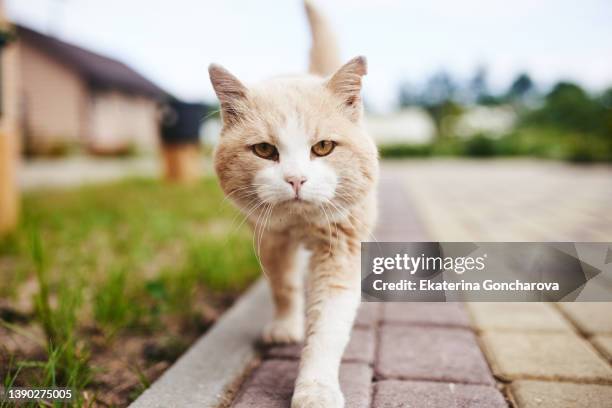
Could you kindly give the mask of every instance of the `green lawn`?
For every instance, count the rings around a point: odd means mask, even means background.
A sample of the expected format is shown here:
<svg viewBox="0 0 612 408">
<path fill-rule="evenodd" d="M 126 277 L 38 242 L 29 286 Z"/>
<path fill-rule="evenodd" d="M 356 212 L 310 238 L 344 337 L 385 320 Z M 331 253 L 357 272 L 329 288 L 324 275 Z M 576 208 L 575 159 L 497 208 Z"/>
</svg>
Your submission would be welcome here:
<svg viewBox="0 0 612 408">
<path fill-rule="evenodd" d="M 24 196 L 22 222 L 16 234 L 0 241 L 0 374 L 6 383 L 34 386 L 69 386 L 85 395 L 75 406 L 95 400 L 92 394 L 113 394 L 113 381 L 104 380 L 113 369 L 104 361 L 117 359 L 133 372 L 139 383 L 123 397 L 109 400 L 122 404 L 126 398 L 132 398 L 151 380 L 145 369 L 158 361 L 171 361 L 179 355 L 258 274 L 258 264 L 253 252 L 251 233 L 242 223 L 242 219 L 223 196 L 214 179 L 206 179 L 194 186 L 172 186 L 149 180 L 134 179 L 110 184 L 60 191 L 40 191 Z M 2 334 L 38 343 L 40 350 L 27 352 L 3 347 Z M 117 350 L 135 340 L 137 352 L 122 355 Z"/>
</svg>

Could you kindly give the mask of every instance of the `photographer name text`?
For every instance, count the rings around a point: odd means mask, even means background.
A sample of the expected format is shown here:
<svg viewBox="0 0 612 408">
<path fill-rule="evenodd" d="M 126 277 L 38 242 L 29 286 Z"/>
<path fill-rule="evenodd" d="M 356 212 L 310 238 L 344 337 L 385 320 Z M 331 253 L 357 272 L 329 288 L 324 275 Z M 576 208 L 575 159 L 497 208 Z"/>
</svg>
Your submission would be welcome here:
<svg viewBox="0 0 612 408">
<path fill-rule="evenodd" d="M 469 282 L 462 280 L 457 282 L 441 281 L 434 281 L 427 279 L 420 279 L 419 281 L 407 280 L 401 280 L 394 282 L 387 282 L 381 279 L 373 281 L 372 286 L 374 290 L 379 291 L 478 291 L 482 290 L 491 291 L 559 291 L 560 288 L 558 282 L 525 282 L 517 280 L 510 282 L 496 282 L 492 280 L 485 280 L 482 282 Z"/>
</svg>

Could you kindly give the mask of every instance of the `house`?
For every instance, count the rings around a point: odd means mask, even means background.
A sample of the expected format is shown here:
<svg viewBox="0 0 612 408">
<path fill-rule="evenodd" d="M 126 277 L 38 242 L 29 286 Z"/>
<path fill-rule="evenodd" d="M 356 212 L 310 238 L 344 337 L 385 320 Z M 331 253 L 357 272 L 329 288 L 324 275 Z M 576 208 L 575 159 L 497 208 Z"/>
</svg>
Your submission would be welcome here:
<svg viewBox="0 0 612 408">
<path fill-rule="evenodd" d="M 164 172 L 167 180 L 178 182 L 190 182 L 197 181 L 201 175 L 202 165 L 199 146 L 200 131 L 206 114 L 210 109 L 208 105 L 201 103 L 188 103 L 172 98 L 165 103 L 162 127 L 162 153 L 164 164 Z"/>
<path fill-rule="evenodd" d="M 414 107 L 404 109 L 398 112 L 386 115 L 367 115 L 365 121 L 366 127 L 378 145 L 403 144 L 418 144 L 429 143 L 434 139 L 436 131 L 435 124 L 429 114 L 421 108 Z"/>
<path fill-rule="evenodd" d="M 476 106 L 468 108 L 456 122 L 454 132 L 461 137 L 471 137 L 477 134 L 485 134 L 490 137 L 500 137 L 508 133 L 514 129 L 517 119 L 517 114 L 513 107 L 509 105 L 501 105 L 499 106 Z"/>
<path fill-rule="evenodd" d="M 167 93 L 159 87 L 128 66 L 116 60 L 87 50 L 17 24 L 15 46 L 17 55 L 18 105 L 19 126 L 24 151 L 32 153 L 53 153 L 73 147 L 79 147 L 98 153 L 120 153 L 131 149 L 154 150 L 160 141 L 160 107 L 167 98 Z"/>
</svg>

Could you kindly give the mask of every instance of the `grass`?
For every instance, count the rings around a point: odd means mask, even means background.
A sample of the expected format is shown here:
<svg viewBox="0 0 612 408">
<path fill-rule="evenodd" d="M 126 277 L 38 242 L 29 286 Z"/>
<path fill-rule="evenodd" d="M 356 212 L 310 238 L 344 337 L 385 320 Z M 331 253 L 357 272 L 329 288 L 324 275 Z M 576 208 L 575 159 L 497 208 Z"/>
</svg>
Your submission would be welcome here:
<svg viewBox="0 0 612 408">
<path fill-rule="evenodd" d="M 222 193 L 213 179 L 206 179 L 194 186 L 172 186 L 150 180 L 133 179 L 110 184 L 60 191 L 43 191 L 27 194 L 23 202 L 23 222 L 14 234 L 0 241 L 0 299 L 5 299 L 0 305 L 5 311 L 1 316 L 26 316 L 20 321 L 0 320 L 0 326 L 17 336 L 26 336 L 31 325 L 42 329 L 37 339 L 43 351 L 38 356 L 14 355 L 0 349 L 0 379 L 23 386 L 70 386 L 80 395 L 73 405 L 84 405 L 83 390 L 95 388 L 102 368 L 93 363 L 98 353 L 109 353 L 130 335 L 162 340 L 150 348 L 158 360 L 176 358 L 188 344 L 185 339 L 205 330 L 208 309 L 221 310 L 258 275 L 258 264 L 253 252 L 250 231 L 244 226 L 237 228 L 240 220 L 231 205 L 223 200 Z M 137 363 L 128 368 L 135 373 L 137 392 L 149 380 Z"/>
</svg>

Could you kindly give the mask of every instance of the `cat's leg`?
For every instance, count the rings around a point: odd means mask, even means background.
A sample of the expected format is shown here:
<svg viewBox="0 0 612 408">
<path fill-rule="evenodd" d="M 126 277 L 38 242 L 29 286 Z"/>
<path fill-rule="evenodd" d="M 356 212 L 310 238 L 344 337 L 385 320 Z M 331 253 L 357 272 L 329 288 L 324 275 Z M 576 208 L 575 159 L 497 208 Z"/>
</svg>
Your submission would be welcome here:
<svg viewBox="0 0 612 408">
<path fill-rule="evenodd" d="M 292 343 L 302 341 L 304 334 L 304 315 L 303 270 L 302 259 L 304 255 L 296 242 L 290 239 L 287 235 L 273 232 L 266 232 L 261 240 L 260 259 L 271 288 L 275 309 L 275 318 L 264 329 L 262 338 L 265 343 Z"/>
<path fill-rule="evenodd" d="M 339 386 L 339 368 L 344 350 L 347 345 L 360 299 L 360 284 L 359 257 L 355 255 L 338 255 L 330 256 L 326 254 L 317 256 L 313 254 L 310 271 L 307 281 L 307 329 L 305 345 L 302 352 L 299 372 L 292 401 L 292 408 L 340 408 L 344 406 L 344 399 Z"/>
</svg>

